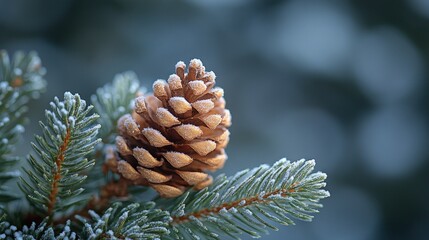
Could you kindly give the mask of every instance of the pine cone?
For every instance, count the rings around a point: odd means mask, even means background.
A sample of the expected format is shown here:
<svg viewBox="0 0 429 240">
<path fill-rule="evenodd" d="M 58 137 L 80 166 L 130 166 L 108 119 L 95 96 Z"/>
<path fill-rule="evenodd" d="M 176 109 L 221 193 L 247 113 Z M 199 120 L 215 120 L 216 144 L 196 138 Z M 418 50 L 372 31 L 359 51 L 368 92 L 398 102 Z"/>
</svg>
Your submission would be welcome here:
<svg viewBox="0 0 429 240">
<path fill-rule="evenodd" d="M 212 177 L 207 174 L 208 170 L 212 171 L 222 168 L 227 158 L 224 149 L 229 141 L 229 132 L 227 128 L 231 123 L 231 116 L 229 110 L 225 109 L 225 101 L 223 97 L 223 88 L 214 88 L 216 75 L 212 72 L 205 72 L 205 68 L 200 60 L 194 58 L 190 63 L 187 74 L 185 71 L 186 65 L 182 62 L 176 63 L 176 74 L 170 75 L 167 82 L 163 80 L 157 80 L 153 85 L 153 95 L 140 96 L 135 99 L 134 113 L 125 115 L 118 121 L 118 129 L 119 135 L 116 140 L 117 154 L 119 161 L 115 163 L 117 172 L 124 178 L 137 185 L 151 186 L 163 197 L 175 197 L 180 195 L 188 188 L 202 189 L 212 183 Z"/>
</svg>

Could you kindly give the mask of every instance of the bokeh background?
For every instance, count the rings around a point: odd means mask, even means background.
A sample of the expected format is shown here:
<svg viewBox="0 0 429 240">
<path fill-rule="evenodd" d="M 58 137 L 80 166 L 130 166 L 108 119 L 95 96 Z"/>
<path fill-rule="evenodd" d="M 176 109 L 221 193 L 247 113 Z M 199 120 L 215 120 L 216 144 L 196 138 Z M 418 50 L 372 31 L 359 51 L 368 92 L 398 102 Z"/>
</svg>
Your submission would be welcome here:
<svg viewBox="0 0 429 240">
<path fill-rule="evenodd" d="M 31 114 L 33 121 L 27 128 L 27 134 L 19 153 L 25 155 L 30 149 L 28 143 L 33 135 L 39 131 L 35 120 L 43 118 L 43 110 L 55 95 L 61 96 L 64 91 L 78 92 L 86 99 L 99 87 L 110 81 L 116 73 L 131 70 L 136 72 L 143 85 L 150 89 L 152 82 L 159 78 L 167 79 L 178 60 L 188 61 L 194 57 L 202 59 L 207 68 L 216 72 L 218 85 L 225 89 L 227 104 L 233 115 L 231 142 L 228 148 L 229 160 L 223 172 L 231 174 L 241 169 L 265 163 L 272 163 L 284 156 L 293 161 L 301 158 L 316 159 L 317 169 L 328 173 L 328 187 L 332 196 L 323 202 L 325 206 L 312 223 L 299 222 L 293 227 L 285 227 L 265 239 L 371 240 L 376 239 L 426 239 L 429 225 L 429 153 L 428 149 L 429 113 L 429 75 L 426 69 L 429 59 L 429 0 L 392 1 L 388 0 L 369 1 L 353 0 L 324 1 L 296 0 L 193 0 L 177 1 L 97 0 L 93 1 L 53 0 L 0 0 L 0 48 L 13 52 L 18 49 L 38 51 L 47 70 L 48 90 L 39 101 L 32 103 Z"/>
</svg>

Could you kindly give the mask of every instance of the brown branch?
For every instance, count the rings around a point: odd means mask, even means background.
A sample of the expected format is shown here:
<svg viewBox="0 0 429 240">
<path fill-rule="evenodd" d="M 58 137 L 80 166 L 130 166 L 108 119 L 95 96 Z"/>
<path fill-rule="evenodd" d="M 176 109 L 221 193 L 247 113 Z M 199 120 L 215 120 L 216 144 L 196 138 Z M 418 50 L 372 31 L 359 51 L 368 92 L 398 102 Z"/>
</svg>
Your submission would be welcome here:
<svg viewBox="0 0 429 240">
<path fill-rule="evenodd" d="M 242 198 L 231 202 L 224 203 L 216 207 L 202 209 L 196 212 L 193 212 L 183 216 L 179 217 L 173 217 L 173 224 L 178 224 L 189 221 L 191 217 L 200 218 L 208 216 L 214 213 L 217 213 L 224 208 L 228 210 L 232 208 L 240 208 L 248 206 L 253 204 L 260 203 L 265 203 L 273 200 L 268 198 L 279 193 L 283 197 L 289 196 L 287 195 L 296 191 L 293 187 L 297 185 L 297 183 L 293 183 L 290 189 L 280 189 L 267 193 L 261 197 L 259 196 L 255 196 L 246 198 Z M 244 201 L 245 201 L 245 204 L 239 204 Z"/>
<path fill-rule="evenodd" d="M 125 178 L 121 178 L 117 181 L 113 179 L 104 183 L 100 188 L 99 193 L 92 196 L 84 207 L 80 209 L 78 209 L 67 215 L 55 220 L 55 224 L 64 224 L 68 219 L 72 219 L 77 215 L 84 217 L 90 217 L 88 211 L 93 210 L 98 213 L 101 213 L 106 210 L 109 206 L 112 198 L 124 198 L 128 197 L 128 187 L 130 183 Z M 101 170 L 105 176 L 109 172 L 116 173 L 112 170 L 116 169 L 116 159 L 114 155 L 114 149 L 110 147 L 105 150 L 106 152 L 106 161 L 102 165 Z M 98 149 L 95 154 L 95 158 L 97 159 L 103 156 L 103 149 Z"/>
<path fill-rule="evenodd" d="M 112 198 L 118 197 L 119 198 L 124 198 L 128 196 L 128 184 L 125 179 L 122 178 L 117 181 L 112 180 L 112 181 L 107 183 L 101 187 L 100 192 L 98 196 L 92 196 L 85 207 L 77 210 L 68 215 L 55 220 L 55 224 L 64 224 L 68 220 L 72 218 L 77 215 L 84 217 L 90 217 L 88 211 L 93 210 L 98 213 L 101 213 L 106 210 L 109 206 Z"/>
<path fill-rule="evenodd" d="M 53 215 L 54 213 L 57 195 L 59 191 L 59 189 L 58 184 L 62 177 L 61 174 L 62 165 L 65 159 L 65 153 L 68 147 L 69 141 L 70 143 L 71 133 L 70 128 L 67 128 L 67 131 L 62 144 L 60 147 L 59 152 L 56 158 L 55 163 L 57 168 L 54 174 L 53 181 L 51 187 L 51 191 L 49 195 L 49 201 L 47 205 L 48 205 L 47 215 L 49 218 L 49 222 L 52 222 Z"/>
<path fill-rule="evenodd" d="M 128 196 L 128 184 L 126 180 L 122 178 L 117 181 L 112 180 L 114 181 L 109 182 L 101 188 L 99 196 L 95 197 L 92 198 L 88 204 L 87 207 L 88 210 L 92 209 L 98 211 L 104 211 L 109 206 L 111 199 L 116 197 L 119 198 L 124 198 Z"/>
</svg>

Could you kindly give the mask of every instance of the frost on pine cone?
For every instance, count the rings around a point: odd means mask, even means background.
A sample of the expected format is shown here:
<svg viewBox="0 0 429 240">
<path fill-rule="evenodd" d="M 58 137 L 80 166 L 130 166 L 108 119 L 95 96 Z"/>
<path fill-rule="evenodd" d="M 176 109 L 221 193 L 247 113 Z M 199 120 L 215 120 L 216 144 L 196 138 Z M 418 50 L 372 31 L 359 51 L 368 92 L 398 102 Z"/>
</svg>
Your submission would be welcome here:
<svg viewBox="0 0 429 240">
<path fill-rule="evenodd" d="M 225 101 L 223 97 L 223 89 L 215 87 L 215 73 L 206 71 L 200 60 L 194 58 L 190 63 L 187 74 L 185 71 L 186 65 L 182 62 L 176 63 L 176 73 L 171 75 L 167 81 L 157 80 L 153 85 L 153 94 L 136 97 L 134 111 L 130 114 L 124 115 L 118 122 L 118 135 L 116 139 L 117 155 L 118 161 L 114 163 L 117 172 L 124 178 L 137 185 L 151 186 L 163 197 L 175 197 L 180 195 L 189 187 L 200 189 L 212 184 L 212 177 L 205 172 L 222 168 L 227 158 L 224 149 L 229 141 L 229 132 L 227 128 L 231 123 L 231 116 L 229 110 L 225 109 Z"/>
</svg>

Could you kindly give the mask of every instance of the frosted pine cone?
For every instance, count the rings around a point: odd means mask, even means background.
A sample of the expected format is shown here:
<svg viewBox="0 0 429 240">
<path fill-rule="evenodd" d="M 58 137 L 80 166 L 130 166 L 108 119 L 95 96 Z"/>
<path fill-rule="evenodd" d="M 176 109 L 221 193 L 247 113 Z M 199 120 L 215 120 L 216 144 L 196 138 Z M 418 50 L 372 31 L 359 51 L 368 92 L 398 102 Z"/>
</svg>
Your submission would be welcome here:
<svg viewBox="0 0 429 240">
<path fill-rule="evenodd" d="M 119 135 L 116 140 L 118 154 L 117 171 L 125 178 L 135 184 L 150 186 L 156 190 L 162 197 L 175 197 L 181 195 L 185 189 L 192 186 L 196 189 L 202 189 L 212 183 L 212 177 L 207 174 L 208 170 L 212 171 L 222 168 L 227 157 L 224 150 L 229 140 L 229 132 L 227 128 L 231 123 L 231 116 L 229 110 L 225 109 L 225 102 L 222 88 L 214 88 L 216 75 L 212 72 L 205 72 L 205 68 L 200 60 L 194 58 L 190 63 L 187 74 L 185 71 L 186 65 L 182 62 L 176 63 L 176 74 L 170 75 L 168 81 L 158 80 L 153 84 L 153 95 L 136 97 L 134 113 L 125 115 L 118 121 L 118 127 Z"/>
</svg>

